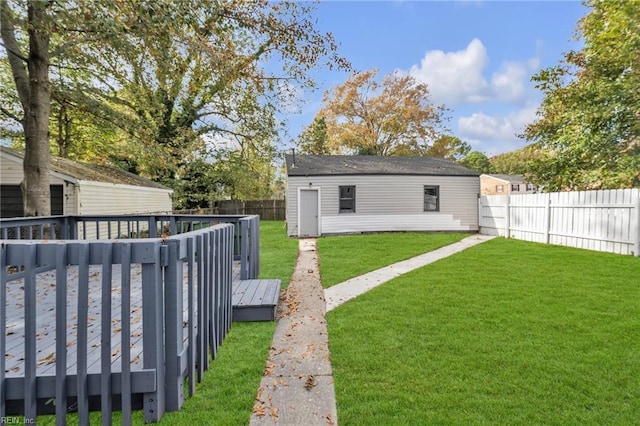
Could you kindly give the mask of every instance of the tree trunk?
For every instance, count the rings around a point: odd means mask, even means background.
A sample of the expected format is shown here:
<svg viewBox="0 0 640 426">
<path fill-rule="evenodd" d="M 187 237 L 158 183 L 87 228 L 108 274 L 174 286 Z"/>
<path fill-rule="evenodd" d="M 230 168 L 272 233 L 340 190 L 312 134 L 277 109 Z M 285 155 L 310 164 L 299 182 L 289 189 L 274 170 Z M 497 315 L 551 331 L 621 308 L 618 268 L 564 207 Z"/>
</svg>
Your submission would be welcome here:
<svg viewBox="0 0 640 426">
<path fill-rule="evenodd" d="M 23 196 L 24 216 L 47 216 L 51 214 L 50 186 L 49 165 L 50 165 L 49 118 L 51 101 L 48 76 L 49 58 L 49 33 L 47 29 L 46 14 L 47 1 L 29 1 L 28 9 L 29 56 L 27 62 L 27 66 L 29 77 L 29 96 L 23 124 L 25 136 L 25 156 L 23 164 L 24 179 L 21 185 Z"/>
</svg>

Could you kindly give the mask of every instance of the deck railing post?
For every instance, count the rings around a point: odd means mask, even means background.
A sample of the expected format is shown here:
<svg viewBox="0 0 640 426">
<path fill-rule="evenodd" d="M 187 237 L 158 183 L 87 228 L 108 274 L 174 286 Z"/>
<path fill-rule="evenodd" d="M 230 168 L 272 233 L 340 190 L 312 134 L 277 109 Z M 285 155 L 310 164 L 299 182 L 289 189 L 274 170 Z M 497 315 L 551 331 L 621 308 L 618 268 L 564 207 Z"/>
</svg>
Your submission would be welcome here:
<svg viewBox="0 0 640 426">
<path fill-rule="evenodd" d="M 183 290 L 182 286 L 183 268 L 183 262 L 180 255 L 180 240 L 167 240 L 168 250 L 168 265 L 164 270 L 165 298 L 165 344 L 166 380 L 167 384 L 166 393 L 166 411 L 178 411 L 184 402 L 184 388 L 180 366 L 179 358 L 183 345 Z"/>
<path fill-rule="evenodd" d="M 260 270 L 260 220 L 259 216 L 255 216 L 252 220 L 253 224 L 252 229 L 252 252 L 251 261 L 253 265 L 252 271 L 253 271 L 252 279 L 258 278 Z"/>
<path fill-rule="evenodd" d="M 6 330 L 6 309 L 7 289 L 5 284 L 5 274 L 7 274 L 7 254 L 9 247 L 3 244 L 0 247 L 0 277 L 2 277 L 3 284 L 0 288 L 0 330 Z M 0 418 L 5 418 L 6 414 L 6 408 L 5 375 L 5 356 L 0 356 Z M 0 354 L 6 354 L 6 332 L 2 332 L 0 335 Z"/>
<path fill-rule="evenodd" d="M 142 265 L 142 294 L 143 316 L 143 368 L 156 370 L 156 392 L 144 393 L 143 398 L 144 422 L 157 422 L 165 412 L 165 370 L 163 330 L 164 323 L 163 318 L 163 298 L 160 250 L 161 246 L 159 242 L 153 246 L 154 263 L 146 263 Z M 134 254 L 137 247 L 133 246 Z"/>
<path fill-rule="evenodd" d="M 249 279 L 250 272 L 249 271 L 249 237 L 249 221 L 242 219 L 241 218 L 239 222 L 240 226 L 240 251 L 241 271 L 240 278 L 244 280 L 245 279 Z"/>
</svg>

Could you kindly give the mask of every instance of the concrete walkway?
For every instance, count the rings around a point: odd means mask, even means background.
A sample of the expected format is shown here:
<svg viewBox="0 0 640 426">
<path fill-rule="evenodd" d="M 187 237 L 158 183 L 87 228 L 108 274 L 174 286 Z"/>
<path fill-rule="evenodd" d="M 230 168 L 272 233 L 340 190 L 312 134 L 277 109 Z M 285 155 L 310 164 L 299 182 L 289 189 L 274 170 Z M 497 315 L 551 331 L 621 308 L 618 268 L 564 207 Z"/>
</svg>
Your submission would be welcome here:
<svg viewBox="0 0 640 426">
<path fill-rule="evenodd" d="M 250 422 L 251 426 L 267 425 L 316 426 L 338 425 L 338 421 L 325 315 L 330 310 L 385 282 L 418 268 L 493 238 L 492 236 L 473 235 L 458 242 L 343 282 L 323 291 L 320 279 L 315 239 L 300 239 L 299 244 L 299 256 L 289 285 L 279 305 L 279 317 L 264 374 L 256 398 Z"/>
<path fill-rule="evenodd" d="M 325 317 L 325 304 L 319 271 L 315 239 L 302 239 L 299 243 L 299 256 L 289 285 L 280 304 L 278 321 L 264 374 L 256 398 L 251 418 L 250 425 L 261 425 L 324 426 L 337 424 L 337 415 Z"/>
<path fill-rule="evenodd" d="M 460 241 L 449 245 L 388 266 L 351 279 L 339 284 L 332 286 L 324 291 L 324 296 L 326 300 L 326 310 L 327 312 L 344 303 L 375 287 L 401 275 L 424 266 L 473 246 L 489 240 L 495 238 L 494 236 L 475 234 Z"/>
</svg>

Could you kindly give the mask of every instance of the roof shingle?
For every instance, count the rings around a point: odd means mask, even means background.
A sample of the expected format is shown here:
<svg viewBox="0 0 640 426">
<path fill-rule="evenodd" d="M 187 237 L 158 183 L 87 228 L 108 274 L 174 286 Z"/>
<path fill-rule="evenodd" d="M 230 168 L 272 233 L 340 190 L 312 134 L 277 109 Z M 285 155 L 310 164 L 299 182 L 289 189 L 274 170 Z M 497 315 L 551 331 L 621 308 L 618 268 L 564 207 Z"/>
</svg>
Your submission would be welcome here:
<svg viewBox="0 0 640 426">
<path fill-rule="evenodd" d="M 382 156 L 368 155 L 304 155 L 286 154 L 287 176 L 353 175 L 414 175 L 479 176 L 479 173 L 445 159 L 428 157 Z"/>
</svg>

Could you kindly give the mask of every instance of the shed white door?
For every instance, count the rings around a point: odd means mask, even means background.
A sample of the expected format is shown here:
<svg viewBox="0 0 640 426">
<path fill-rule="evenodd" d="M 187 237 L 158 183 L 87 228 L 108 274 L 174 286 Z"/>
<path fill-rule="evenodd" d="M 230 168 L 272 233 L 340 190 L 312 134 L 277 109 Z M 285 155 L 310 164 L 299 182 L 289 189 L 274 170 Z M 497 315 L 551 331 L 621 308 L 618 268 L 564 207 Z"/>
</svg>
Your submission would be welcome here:
<svg viewBox="0 0 640 426">
<path fill-rule="evenodd" d="M 298 211 L 300 212 L 299 221 L 299 231 L 298 236 L 303 237 L 319 236 L 319 191 L 314 189 L 303 189 L 305 190 L 300 190 Z"/>
</svg>

